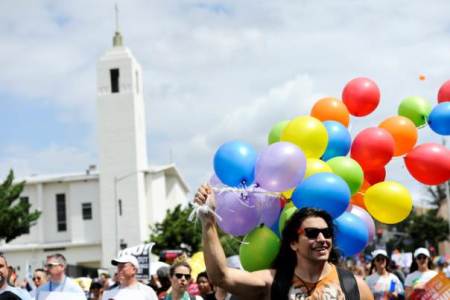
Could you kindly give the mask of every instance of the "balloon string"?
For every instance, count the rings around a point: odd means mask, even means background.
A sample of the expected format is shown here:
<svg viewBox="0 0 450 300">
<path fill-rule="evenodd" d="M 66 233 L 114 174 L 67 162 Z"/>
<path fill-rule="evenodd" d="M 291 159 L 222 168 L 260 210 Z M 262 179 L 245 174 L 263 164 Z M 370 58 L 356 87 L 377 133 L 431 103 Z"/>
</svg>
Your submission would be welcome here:
<svg viewBox="0 0 450 300">
<path fill-rule="evenodd" d="M 191 221 L 195 218 L 194 217 L 197 219 L 200 219 L 207 215 L 209 213 L 213 214 L 219 221 L 222 221 L 223 219 L 220 215 L 215 212 L 207 203 L 200 205 L 194 202 L 193 201 L 194 208 L 192 212 L 190 214 L 188 218 L 189 221 Z"/>
<path fill-rule="evenodd" d="M 230 187 L 211 187 L 212 190 L 217 193 L 230 192 L 242 193 L 243 194 L 248 195 L 248 193 L 253 193 L 269 195 L 271 196 L 278 197 L 282 194 L 281 193 L 275 192 L 266 191 L 261 189 L 257 189 L 255 185 L 250 186 L 242 188 Z"/>
</svg>

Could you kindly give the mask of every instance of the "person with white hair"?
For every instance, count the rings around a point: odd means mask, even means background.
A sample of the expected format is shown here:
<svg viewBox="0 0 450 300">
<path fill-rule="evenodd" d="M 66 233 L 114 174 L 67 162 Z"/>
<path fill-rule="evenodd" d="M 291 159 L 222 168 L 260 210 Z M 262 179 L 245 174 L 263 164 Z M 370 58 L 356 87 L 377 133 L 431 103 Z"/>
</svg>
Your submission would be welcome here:
<svg viewBox="0 0 450 300">
<path fill-rule="evenodd" d="M 101 300 L 108 300 L 112 299 L 117 300 L 124 300 L 128 299 L 139 300 L 156 300 L 158 299 L 154 290 L 150 287 L 141 283 L 137 280 L 136 275 L 139 269 L 139 264 L 137 258 L 132 255 L 125 254 L 111 261 L 111 265 L 117 266 L 117 279 L 119 283 L 118 286 L 104 292 Z"/>
</svg>

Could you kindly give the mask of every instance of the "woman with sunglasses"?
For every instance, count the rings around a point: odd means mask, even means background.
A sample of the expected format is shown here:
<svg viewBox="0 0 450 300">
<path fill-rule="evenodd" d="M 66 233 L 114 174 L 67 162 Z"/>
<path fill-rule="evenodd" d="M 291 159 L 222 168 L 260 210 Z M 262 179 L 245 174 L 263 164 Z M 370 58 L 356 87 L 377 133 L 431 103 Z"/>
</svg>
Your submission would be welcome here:
<svg viewBox="0 0 450 300">
<path fill-rule="evenodd" d="M 202 300 L 202 298 L 198 296 L 190 295 L 187 291 L 189 285 L 191 281 L 191 274 L 192 270 L 190 265 L 185 261 L 179 261 L 172 264 L 170 268 L 170 273 L 171 287 L 169 293 L 166 295 L 165 300 Z"/>
<path fill-rule="evenodd" d="M 375 300 L 396 299 L 402 299 L 404 294 L 403 286 L 397 276 L 390 272 L 389 265 L 389 259 L 386 251 L 382 249 L 378 249 L 374 251 L 373 250 L 372 255 L 373 259 L 371 263 L 370 270 L 371 275 L 366 278 L 366 281 L 374 296 Z"/>
<path fill-rule="evenodd" d="M 362 279 L 356 278 L 350 273 L 337 268 L 338 255 L 333 246 L 334 238 L 332 217 L 324 211 L 311 208 L 302 208 L 295 213 L 286 224 L 282 234 L 281 246 L 272 268 L 253 272 L 238 270 L 227 267 L 225 255 L 218 236 L 214 213 L 200 209 L 199 216 L 202 223 L 202 242 L 207 272 L 213 284 L 222 288 L 241 299 L 274 300 L 303 299 L 348 299 L 374 299 L 367 285 Z M 198 189 L 194 201 L 201 206 L 206 204 L 210 210 L 214 210 L 215 206 L 214 192 L 207 184 Z"/>
<path fill-rule="evenodd" d="M 425 293 L 425 286 L 427 282 L 437 275 L 436 271 L 431 270 L 433 267 L 432 262 L 430 256 L 430 252 L 425 248 L 417 248 L 414 253 L 414 259 L 411 265 L 410 270 L 410 274 L 406 277 L 405 282 L 405 289 L 406 299 L 420 299 L 422 294 Z"/>
</svg>

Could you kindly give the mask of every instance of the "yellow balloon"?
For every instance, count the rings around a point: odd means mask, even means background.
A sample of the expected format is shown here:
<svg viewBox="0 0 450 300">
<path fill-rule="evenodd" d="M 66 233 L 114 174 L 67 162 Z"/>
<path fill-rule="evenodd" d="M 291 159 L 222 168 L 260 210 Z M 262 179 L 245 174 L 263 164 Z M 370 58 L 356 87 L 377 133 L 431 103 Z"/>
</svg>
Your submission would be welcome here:
<svg viewBox="0 0 450 300">
<path fill-rule="evenodd" d="M 196 279 L 198 274 L 206 270 L 206 268 L 204 260 L 204 256 L 202 251 L 200 251 L 195 253 L 194 253 L 190 259 L 188 259 L 188 263 L 189 263 L 192 269 L 192 270 L 191 274 L 192 278 Z"/>
<path fill-rule="evenodd" d="M 293 193 L 295 189 L 295 188 L 291 189 L 290 189 L 286 191 L 282 192 L 282 196 L 286 199 L 291 199 Z"/>
<path fill-rule="evenodd" d="M 364 203 L 369 213 L 378 221 L 387 224 L 393 224 L 401 222 L 408 217 L 412 209 L 413 203 L 411 195 L 407 188 L 399 183 L 392 181 L 386 181 L 375 184 L 367 189 L 364 196 Z"/>
<path fill-rule="evenodd" d="M 333 173 L 333 172 L 330 166 L 325 162 L 319 159 L 315 158 L 308 158 L 307 161 L 305 173 L 304 178 L 303 180 L 315 174 L 325 172 Z"/>
<path fill-rule="evenodd" d="M 283 131 L 282 130 L 280 141 L 287 141 L 296 144 L 304 153 L 307 158 L 318 158 L 322 156 L 326 149 L 328 142 L 328 136 L 326 128 L 320 120 L 310 116 L 300 116 L 290 121 Z"/>
</svg>

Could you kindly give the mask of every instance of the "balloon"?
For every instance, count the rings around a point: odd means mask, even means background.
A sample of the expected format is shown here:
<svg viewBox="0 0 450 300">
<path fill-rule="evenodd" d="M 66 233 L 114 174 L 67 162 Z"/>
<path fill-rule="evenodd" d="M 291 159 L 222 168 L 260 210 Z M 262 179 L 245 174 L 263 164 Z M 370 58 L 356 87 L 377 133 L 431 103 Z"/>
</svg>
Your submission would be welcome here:
<svg viewBox="0 0 450 300">
<path fill-rule="evenodd" d="M 360 252 L 364 249 L 368 242 L 369 234 L 368 229 L 363 220 L 357 216 L 348 212 L 344 212 L 342 215 L 334 220 L 335 231 L 336 231 L 335 237 L 335 241 L 337 250 L 345 256 L 351 256 L 356 254 Z"/>
<path fill-rule="evenodd" d="M 417 127 L 424 126 L 427 122 L 427 118 L 431 111 L 431 104 L 425 99 L 421 97 L 416 96 L 412 96 L 402 100 L 398 109 L 398 114 L 407 118 L 411 120 L 415 125 Z"/>
<path fill-rule="evenodd" d="M 249 185 L 253 183 L 254 177 L 254 169 L 257 157 L 257 153 L 252 146 L 246 143 L 238 141 L 232 141 L 221 145 L 214 155 L 214 170 L 220 181 L 229 186 L 236 187 L 243 185 Z"/>
<path fill-rule="evenodd" d="M 394 156 L 398 156 L 403 155 L 408 152 L 413 148 L 417 141 L 418 136 L 417 129 L 414 123 L 409 119 L 405 117 L 401 116 L 393 116 L 384 120 L 379 126 L 379 127 L 384 129 L 388 131 L 392 136 L 394 140 Z"/>
<path fill-rule="evenodd" d="M 322 155 L 322 159 L 326 161 L 331 158 L 338 156 L 343 156 L 347 155 L 350 149 L 351 143 L 351 136 L 347 128 L 340 123 L 335 121 L 325 121 L 323 123 L 327 130 L 328 136 L 328 144 L 324 154 Z"/>
<path fill-rule="evenodd" d="M 286 205 L 284 209 L 282 211 L 280 215 L 279 224 L 279 231 L 281 235 L 287 222 L 297 210 L 297 208 L 290 202 L 293 205 Z"/>
<path fill-rule="evenodd" d="M 450 150 L 442 145 L 434 143 L 426 143 L 416 147 L 410 152 L 406 156 L 404 159 L 406 166 L 410 174 L 418 181 L 427 185 L 438 185 L 450 179 Z"/>
<path fill-rule="evenodd" d="M 428 123 L 431 129 L 438 134 L 443 135 L 450 135 L 450 102 L 443 102 L 434 107 L 431 112 L 428 118 Z"/>
<path fill-rule="evenodd" d="M 295 188 L 291 189 L 290 189 L 286 191 L 284 191 L 280 194 L 286 199 L 291 199 L 292 194 L 295 189 Z"/>
<path fill-rule="evenodd" d="M 311 157 L 318 158 L 324 153 L 328 142 L 328 137 L 326 128 L 318 119 L 308 116 L 301 116 L 291 120 L 281 134 L 281 141 L 285 141 L 293 143 L 300 147 L 300 148 L 304 153 L 307 158 Z"/>
<path fill-rule="evenodd" d="M 342 98 L 350 113 L 352 115 L 360 117 L 367 115 L 374 111 L 378 105 L 380 100 L 380 91 L 378 87 L 375 82 L 370 79 L 362 77 L 360 77 L 352 80 L 347 83 L 343 90 L 342 94 Z"/>
<path fill-rule="evenodd" d="M 343 102 L 335 98 L 330 97 L 326 97 L 319 100 L 315 103 L 311 111 L 310 115 L 322 121 L 336 121 L 340 123 L 346 127 L 348 127 L 350 118 L 349 113 L 347 108 Z"/>
<path fill-rule="evenodd" d="M 358 133 L 353 142 L 351 149 L 351 157 L 357 161 L 361 166 L 365 170 L 378 169 L 384 167 L 392 158 L 394 151 L 394 146 L 395 144 L 393 139 L 389 132 L 384 129 L 375 127 L 371 127 L 363 130 L 359 133 Z"/>
<path fill-rule="evenodd" d="M 217 205 L 216 212 L 222 219 L 217 221 L 220 228 L 227 233 L 236 236 L 244 235 L 257 226 L 260 219 L 253 197 L 244 197 L 241 193 L 225 191 L 225 192 L 216 193 L 216 203 Z"/>
<path fill-rule="evenodd" d="M 280 192 L 287 190 L 296 186 L 303 179 L 306 167 L 306 159 L 302 151 L 294 144 L 286 142 L 277 142 L 266 147 L 259 155 L 255 167 L 255 182 L 262 188 L 269 191 Z"/>
<path fill-rule="evenodd" d="M 368 244 L 373 241 L 375 234 L 375 224 L 373 219 L 368 212 L 364 209 L 360 207 L 355 205 L 351 205 L 349 211 L 351 213 L 357 216 L 362 220 L 363 220 L 367 227 L 369 236 L 368 237 Z"/>
<path fill-rule="evenodd" d="M 437 95 L 438 101 L 439 103 L 444 102 L 450 101 L 450 80 L 447 80 L 440 88 L 438 92 L 438 97 Z"/>
<path fill-rule="evenodd" d="M 264 192 L 262 189 L 257 189 L 256 192 L 252 192 L 248 194 L 248 197 L 253 197 L 254 201 L 259 217 L 258 224 L 263 224 L 269 227 L 273 225 L 280 215 L 281 207 L 280 201 L 278 197 L 266 194 Z"/>
<path fill-rule="evenodd" d="M 361 187 L 364 180 L 364 174 L 362 169 L 358 163 L 354 160 L 348 157 L 339 156 L 341 157 L 337 157 L 330 159 L 327 163 L 333 171 L 333 173 L 341 177 L 347 184 L 350 189 L 351 195 L 355 194 Z"/>
<path fill-rule="evenodd" d="M 318 173 L 304 180 L 295 190 L 292 196 L 292 200 L 297 208 L 309 207 L 318 208 L 327 211 L 334 219 L 345 211 L 349 203 L 350 197 L 350 190 L 345 181 L 335 174 L 329 173 Z"/>
<path fill-rule="evenodd" d="M 411 211 L 413 202 L 409 191 L 402 185 L 393 181 L 384 181 L 386 182 L 381 182 L 369 187 L 365 193 L 364 198 L 365 204 L 369 213 L 378 221 L 387 224 L 393 224 L 398 223 L 407 218 Z"/>
<path fill-rule="evenodd" d="M 285 128 L 289 122 L 289 120 L 285 120 L 287 121 L 281 121 L 274 125 L 269 133 L 268 139 L 268 143 L 269 145 L 280 141 L 280 137 L 282 132 Z"/>
<path fill-rule="evenodd" d="M 267 226 L 261 226 L 256 228 L 248 234 L 245 237 L 239 249 L 239 255 L 242 266 L 247 271 L 251 272 L 270 268 L 280 249 L 280 240 Z"/>
<path fill-rule="evenodd" d="M 320 173 L 328 172 L 331 173 L 333 172 L 330 166 L 325 162 L 319 159 L 313 158 L 308 158 L 306 164 L 306 170 L 304 178 L 305 179 L 315 174 Z"/>
<path fill-rule="evenodd" d="M 364 201 L 364 194 L 368 187 L 369 189 L 370 185 L 367 181 L 368 180 L 364 180 L 363 184 L 359 191 L 352 196 L 350 200 L 351 205 L 355 205 L 360 207 L 366 210 L 366 207 Z"/>
<path fill-rule="evenodd" d="M 364 172 L 364 177 L 370 185 L 371 185 L 384 181 L 386 176 L 386 172 L 385 168 L 382 168 L 378 169 L 368 170 Z"/>
</svg>

